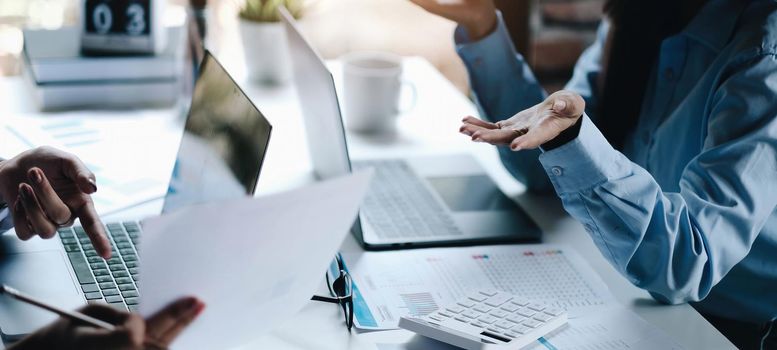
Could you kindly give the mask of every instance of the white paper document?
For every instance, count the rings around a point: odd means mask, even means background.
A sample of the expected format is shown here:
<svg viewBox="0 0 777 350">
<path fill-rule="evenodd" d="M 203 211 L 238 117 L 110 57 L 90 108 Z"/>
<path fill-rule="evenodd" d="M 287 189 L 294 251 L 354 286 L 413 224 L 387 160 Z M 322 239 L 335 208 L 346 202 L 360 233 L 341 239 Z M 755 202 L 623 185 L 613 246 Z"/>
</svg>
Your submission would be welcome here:
<svg viewBox="0 0 777 350">
<path fill-rule="evenodd" d="M 530 299 L 567 309 L 571 318 L 578 317 L 612 301 L 613 297 L 601 279 L 579 255 L 571 249 L 555 245 L 509 245 L 456 248 L 437 248 L 387 252 L 368 252 L 342 255 L 355 282 L 355 325 L 361 329 L 396 329 L 400 317 L 408 315 L 423 316 L 466 295 L 473 290 L 491 288 L 524 296 Z"/>
<path fill-rule="evenodd" d="M 226 349 L 238 346 L 256 338 L 266 331 L 290 318 L 308 302 L 354 221 L 371 176 L 371 172 L 362 172 L 285 193 L 254 199 L 241 199 L 193 207 L 145 221 L 141 244 L 141 313 L 146 317 L 179 297 L 194 295 L 206 303 L 205 311 L 181 335 L 172 345 L 178 349 Z"/>
</svg>

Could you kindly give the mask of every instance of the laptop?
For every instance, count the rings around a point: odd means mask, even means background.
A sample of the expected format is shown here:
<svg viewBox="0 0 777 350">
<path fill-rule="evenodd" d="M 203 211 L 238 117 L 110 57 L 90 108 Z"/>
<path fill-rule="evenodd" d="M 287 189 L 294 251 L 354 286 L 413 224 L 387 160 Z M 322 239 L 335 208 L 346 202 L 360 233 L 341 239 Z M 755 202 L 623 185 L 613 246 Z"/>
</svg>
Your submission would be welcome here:
<svg viewBox="0 0 777 350">
<path fill-rule="evenodd" d="M 430 158 L 389 159 L 352 162 L 349 157 L 348 147 L 333 77 L 320 56 L 302 34 L 292 16 L 283 9 L 281 17 L 285 27 L 293 65 L 294 79 L 304 120 L 308 145 L 316 178 L 326 179 L 339 176 L 361 168 L 375 168 L 375 176 L 352 230 L 354 235 L 364 248 L 372 250 L 457 245 L 487 244 L 532 241 L 540 240 L 541 231 L 534 221 L 513 201 L 504 195 L 473 157 L 466 155 L 443 156 Z"/>
<path fill-rule="evenodd" d="M 271 134 L 271 125 L 210 53 L 206 53 L 202 62 L 169 186 L 164 202 L 163 213 L 182 207 L 215 200 L 253 195 Z M 87 303 L 105 303 L 122 310 L 136 310 L 138 306 L 138 244 L 142 229 L 137 221 L 107 223 L 105 231 L 113 246 L 112 258 L 106 261 L 97 255 L 83 229 L 77 226 L 58 230 L 58 236 L 49 240 L 34 239 L 23 243 L 11 232 L 0 236 L 0 281 L 66 309 L 75 309 Z M 13 340 L 33 331 L 55 319 L 56 315 L 0 295 L 0 328 L 3 338 Z"/>
</svg>

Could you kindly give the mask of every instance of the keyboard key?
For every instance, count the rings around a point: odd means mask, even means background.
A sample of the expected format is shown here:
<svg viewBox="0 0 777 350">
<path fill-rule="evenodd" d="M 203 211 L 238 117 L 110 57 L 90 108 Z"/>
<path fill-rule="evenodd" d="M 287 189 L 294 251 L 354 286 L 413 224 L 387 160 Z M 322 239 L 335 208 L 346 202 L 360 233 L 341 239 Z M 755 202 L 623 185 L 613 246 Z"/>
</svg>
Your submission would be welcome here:
<svg viewBox="0 0 777 350">
<path fill-rule="evenodd" d="M 123 278 L 118 278 L 114 281 L 118 284 L 130 284 L 133 282 L 131 278 L 127 277 L 121 277 Z"/>
<path fill-rule="evenodd" d="M 459 315 L 458 315 L 454 317 L 454 319 L 461 322 L 468 323 L 470 322 L 470 319 L 466 317 Z"/>
<path fill-rule="evenodd" d="M 453 316 L 452 314 L 444 311 L 439 311 L 438 313 L 439 315 L 444 317 L 449 318 Z"/>
<path fill-rule="evenodd" d="M 110 296 L 119 295 L 119 291 L 116 289 L 105 289 L 107 290 L 103 290 L 102 292 L 104 296 Z"/>
<path fill-rule="evenodd" d="M 122 291 L 121 294 L 124 298 L 137 297 L 139 296 L 137 291 L 131 290 L 127 290 L 129 291 Z"/>
<path fill-rule="evenodd" d="M 122 262 L 120 258 L 114 255 L 112 255 L 112 256 L 109 260 L 105 261 L 110 265 L 117 264 L 122 264 Z"/>
<path fill-rule="evenodd" d="M 110 276 L 106 275 L 102 276 L 97 276 L 96 279 L 98 283 L 108 282 L 112 282 L 113 280 L 114 279 Z"/>
<path fill-rule="evenodd" d="M 464 299 L 460 300 L 456 303 L 464 307 L 469 308 L 474 306 L 475 304 L 474 302 L 468 299 Z"/>
<path fill-rule="evenodd" d="M 474 321 L 470 323 L 470 324 L 476 327 L 482 328 L 486 328 L 487 325 L 479 321 Z"/>
<path fill-rule="evenodd" d="M 134 268 L 139 266 L 137 265 L 139 265 L 137 261 L 129 261 L 125 263 L 128 268 Z"/>
<path fill-rule="evenodd" d="M 87 300 L 91 300 L 102 299 L 103 295 L 99 292 L 88 292 L 90 293 L 85 293 L 85 297 Z"/>
<path fill-rule="evenodd" d="M 433 315 L 429 315 L 429 319 L 430 318 L 437 321 L 442 322 L 444 318 L 440 317 L 442 316 L 431 314 Z"/>
<path fill-rule="evenodd" d="M 501 306 L 501 309 L 506 311 L 509 312 L 514 312 L 521 308 L 521 307 L 512 303 L 508 303 L 506 304 Z"/>
<path fill-rule="evenodd" d="M 485 324 L 491 324 L 497 321 L 498 321 L 498 319 L 490 315 L 486 315 L 479 317 L 477 320 Z"/>
<path fill-rule="evenodd" d="M 523 334 L 527 333 L 532 330 L 531 329 L 525 326 L 521 325 L 516 325 L 511 328 L 512 333 L 513 332 Z"/>
<path fill-rule="evenodd" d="M 61 242 L 66 245 L 71 244 L 77 244 L 77 239 L 71 236 L 70 238 L 61 238 Z"/>
<path fill-rule="evenodd" d="M 135 297 L 130 297 L 132 298 L 126 298 L 125 300 L 126 304 L 131 305 L 137 305 L 139 302 L 139 298 Z"/>
<path fill-rule="evenodd" d="M 506 311 L 499 309 L 495 309 L 489 313 L 492 315 L 498 318 L 504 318 L 508 316 L 509 315 Z"/>
<path fill-rule="evenodd" d="M 474 310 L 482 313 L 486 313 L 492 310 L 492 308 L 486 305 L 480 304 L 478 305 L 477 305 L 473 308 Z"/>
<path fill-rule="evenodd" d="M 137 256 L 133 254 L 134 255 L 127 255 L 122 257 L 124 261 L 129 262 L 133 261 L 137 261 Z"/>
<path fill-rule="evenodd" d="M 135 286 L 132 284 L 120 284 L 118 289 L 122 291 L 135 290 Z"/>
<path fill-rule="evenodd" d="M 131 249 L 120 249 L 119 252 L 120 252 L 122 256 L 127 255 L 134 255 L 134 250 L 130 248 Z"/>
<path fill-rule="evenodd" d="M 120 270 L 122 271 L 113 271 L 113 276 L 116 278 L 125 277 L 129 277 L 129 273 L 125 270 Z"/>
<path fill-rule="evenodd" d="M 66 252 L 78 252 L 82 249 L 77 245 L 79 244 L 65 244 L 64 247 Z"/>
<path fill-rule="evenodd" d="M 510 338 L 516 338 L 520 337 L 520 334 L 512 331 L 508 331 L 504 333 L 502 333 L 506 336 Z"/>
<path fill-rule="evenodd" d="M 550 321 L 553 317 L 553 316 L 543 313 L 539 313 L 535 315 L 534 314 L 533 318 L 542 322 L 546 322 Z"/>
<path fill-rule="evenodd" d="M 128 308 L 130 312 L 137 312 L 139 309 L 139 305 L 128 305 Z"/>
<path fill-rule="evenodd" d="M 128 242 L 120 242 L 122 243 L 117 243 L 117 248 L 122 249 L 132 248 L 132 244 Z"/>
<path fill-rule="evenodd" d="M 487 290 L 482 290 L 478 292 L 486 296 L 491 297 L 499 293 L 495 290 L 491 289 L 485 289 Z"/>
<path fill-rule="evenodd" d="M 522 316 L 529 317 L 533 316 L 535 313 L 536 315 L 536 311 L 532 310 L 528 308 L 523 308 L 519 310 L 516 313 Z"/>
<path fill-rule="evenodd" d="M 116 303 L 109 303 L 108 305 L 117 309 L 121 311 L 126 311 L 128 310 L 124 303 L 122 302 L 118 302 Z"/>
<path fill-rule="evenodd" d="M 102 257 L 96 256 L 92 256 L 94 257 L 88 257 L 87 260 L 90 263 L 104 262 L 105 261 Z"/>
<path fill-rule="evenodd" d="M 89 264 L 91 269 L 94 270 L 99 269 L 103 269 L 105 268 L 105 264 L 102 262 L 99 262 L 95 263 L 91 263 Z"/>
<path fill-rule="evenodd" d="M 84 293 L 95 292 L 99 291 L 97 284 L 85 284 L 81 286 L 81 287 Z"/>
<path fill-rule="evenodd" d="M 462 307 L 458 305 L 454 305 L 446 308 L 447 311 L 457 314 L 463 312 L 465 309 Z"/>
<path fill-rule="evenodd" d="M 558 308 L 554 307 L 550 307 L 546 309 L 545 308 L 544 312 L 553 316 L 557 316 L 561 315 L 564 311 L 565 310 Z"/>
<path fill-rule="evenodd" d="M 138 275 L 136 274 L 137 275 L 132 275 L 132 279 L 136 282 L 136 284 L 140 285 L 138 283 Z"/>
<path fill-rule="evenodd" d="M 509 321 L 520 324 L 521 323 L 527 318 L 519 315 L 511 315 L 506 318 Z"/>
<path fill-rule="evenodd" d="M 508 329 L 512 328 L 515 324 L 506 320 L 502 320 L 495 323 L 496 326 L 505 330 Z"/>
<path fill-rule="evenodd" d="M 482 314 L 473 310 L 466 310 L 461 314 L 469 318 L 477 318 Z"/>
<path fill-rule="evenodd" d="M 104 290 L 107 289 L 111 289 L 116 287 L 116 284 L 112 282 L 104 282 L 99 284 L 100 289 Z"/>
<path fill-rule="evenodd" d="M 520 297 L 516 297 L 511 300 L 511 303 L 521 306 L 525 306 L 529 304 L 530 301 L 528 299 Z"/>
<path fill-rule="evenodd" d="M 485 305 L 486 304 L 493 307 L 497 307 L 505 303 L 511 299 L 513 298 L 508 294 L 504 293 L 501 293 L 489 298 L 485 301 Z"/>
<path fill-rule="evenodd" d="M 534 328 L 538 327 L 543 323 L 533 319 L 526 319 L 522 324 L 528 327 Z"/>
<path fill-rule="evenodd" d="M 541 304 L 537 303 L 531 303 L 526 306 L 536 311 L 541 311 L 545 309 L 545 306 Z"/>
<path fill-rule="evenodd" d="M 109 265 L 110 270 L 113 271 L 122 271 L 125 269 L 123 264 L 111 264 L 113 265 Z"/>
<path fill-rule="evenodd" d="M 67 253 L 68 257 L 73 267 L 75 273 L 80 284 L 95 283 L 95 281 L 84 257 L 80 253 L 77 252 L 73 253 Z"/>
<path fill-rule="evenodd" d="M 137 268 L 130 268 L 129 271 L 129 273 L 135 275 L 133 274 L 137 274 L 139 273 L 139 269 Z"/>
<path fill-rule="evenodd" d="M 478 302 L 482 302 L 488 298 L 484 295 L 479 294 L 481 293 L 474 293 L 469 295 L 468 294 L 468 298 L 474 301 Z"/>
<path fill-rule="evenodd" d="M 85 250 L 84 253 L 87 257 L 99 256 L 99 255 L 96 251 L 96 250 L 91 249 L 89 250 Z"/>
<path fill-rule="evenodd" d="M 108 270 L 106 269 L 100 269 L 98 270 L 94 270 L 93 272 L 95 276 L 99 276 L 108 275 L 110 274 Z"/>
</svg>

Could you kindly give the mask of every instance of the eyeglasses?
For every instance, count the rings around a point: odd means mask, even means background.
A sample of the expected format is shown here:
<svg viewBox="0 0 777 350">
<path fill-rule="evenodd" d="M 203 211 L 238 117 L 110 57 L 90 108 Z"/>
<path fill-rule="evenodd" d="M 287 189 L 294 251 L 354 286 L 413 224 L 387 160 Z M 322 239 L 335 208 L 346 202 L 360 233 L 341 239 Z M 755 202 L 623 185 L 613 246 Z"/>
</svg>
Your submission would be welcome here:
<svg viewBox="0 0 777 350">
<path fill-rule="evenodd" d="M 346 269 L 341 255 L 338 252 L 332 265 L 325 275 L 330 297 L 315 295 L 310 300 L 339 304 L 342 309 L 348 331 L 351 332 L 353 325 L 353 284 L 352 279 Z"/>
</svg>

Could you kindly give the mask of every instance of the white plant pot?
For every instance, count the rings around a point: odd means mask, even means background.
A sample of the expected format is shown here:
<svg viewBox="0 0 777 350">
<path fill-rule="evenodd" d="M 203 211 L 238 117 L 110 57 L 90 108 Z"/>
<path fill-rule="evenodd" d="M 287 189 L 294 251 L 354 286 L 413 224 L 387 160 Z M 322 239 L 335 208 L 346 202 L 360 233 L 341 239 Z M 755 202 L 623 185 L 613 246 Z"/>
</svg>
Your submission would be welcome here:
<svg viewBox="0 0 777 350">
<path fill-rule="evenodd" d="M 251 80 L 265 84 L 284 84 L 290 79 L 291 75 L 290 59 L 283 25 L 279 22 L 254 22 L 240 18 L 239 25 L 248 75 Z"/>
</svg>

